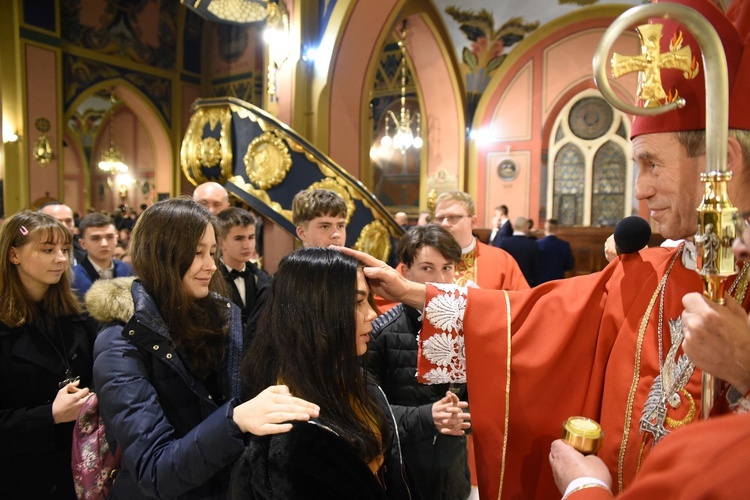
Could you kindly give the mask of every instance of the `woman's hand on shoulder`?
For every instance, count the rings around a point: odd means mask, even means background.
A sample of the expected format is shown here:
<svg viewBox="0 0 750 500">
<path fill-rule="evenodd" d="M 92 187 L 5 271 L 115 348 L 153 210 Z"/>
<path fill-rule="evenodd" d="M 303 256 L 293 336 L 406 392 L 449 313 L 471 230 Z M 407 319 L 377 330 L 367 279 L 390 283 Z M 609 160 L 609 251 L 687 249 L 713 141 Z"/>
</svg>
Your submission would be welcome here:
<svg viewBox="0 0 750 500">
<path fill-rule="evenodd" d="M 235 422 L 243 432 L 258 436 L 288 432 L 292 429 L 291 420 L 301 420 L 306 421 L 319 415 L 320 408 L 314 404 L 299 398 L 292 396 L 287 386 L 282 385 L 268 387 L 252 399 L 235 407 L 233 417 Z"/>
<path fill-rule="evenodd" d="M 66 385 L 59 390 L 52 404 L 52 414 L 55 424 L 70 422 L 76 420 L 79 414 L 81 408 L 88 397 L 92 394 L 88 388 L 78 388 L 79 381 L 77 380 Z"/>
</svg>

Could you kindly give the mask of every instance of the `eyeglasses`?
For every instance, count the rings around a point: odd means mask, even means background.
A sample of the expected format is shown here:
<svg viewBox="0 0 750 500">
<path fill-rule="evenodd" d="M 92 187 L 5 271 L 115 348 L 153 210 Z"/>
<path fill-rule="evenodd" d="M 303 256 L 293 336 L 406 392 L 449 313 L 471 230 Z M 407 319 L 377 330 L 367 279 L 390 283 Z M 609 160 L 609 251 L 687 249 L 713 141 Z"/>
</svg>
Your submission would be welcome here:
<svg viewBox="0 0 750 500">
<path fill-rule="evenodd" d="M 750 228 L 750 210 L 745 212 L 737 212 L 733 213 L 732 217 L 735 225 L 736 231 L 736 235 L 739 239 L 741 243 L 746 245 L 750 242 L 746 241 L 744 235 Z"/>
<path fill-rule="evenodd" d="M 435 216 L 435 222 L 442 224 L 446 220 L 452 225 L 458 223 L 462 218 L 471 217 L 470 215 L 449 215 L 445 216 Z"/>
</svg>

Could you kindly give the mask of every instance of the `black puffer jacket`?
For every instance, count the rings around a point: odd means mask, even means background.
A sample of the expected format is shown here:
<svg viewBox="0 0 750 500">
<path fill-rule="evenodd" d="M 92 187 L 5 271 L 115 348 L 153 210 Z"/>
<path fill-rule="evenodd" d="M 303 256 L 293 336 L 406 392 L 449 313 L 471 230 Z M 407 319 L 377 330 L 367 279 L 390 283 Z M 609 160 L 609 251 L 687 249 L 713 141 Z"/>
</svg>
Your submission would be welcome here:
<svg viewBox="0 0 750 500">
<path fill-rule="evenodd" d="M 373 321 L 373 331 L 367 354 L 369 372 L 383 389 L 391 406 L 398 426 L 405 463 L 419 489 L 422 498 L 433 500 L 444 499 L 463 500 L 468 497 L 471 487 L 467 461 L 467 445 L 465 437 L 446 436 L 438 433 L 432 419 L 432 404 L 444 396 L 449 387 L 449 384 L 431 385 L 418 384 L 416 378 L 417 354 L 417 335 L 421 327 L 420 312 L 408 306 L 398 305 Z M 465 384 L 453 384 L 452 389 L 458 391 L 459 398 L 465 401 L 467 396 Z"/>
<path fill-rule="evenodd" d="M 293 429 L 287 433 L 251 438 L 247 448 L 233 470 L 230 492 L 232 500 L 403 500 L 420 500 L 410 491 L 403 463 L 398 436 L 388 403 L 381 389 L 371 384 L 368 388 L 386 413 L 391 429 L 391 444 L 384 449 L 384 461 L 382 469 L 382 486 L 366 464 L 357 456 L 352 447 L 321 419 L 293 423 Z"/>
<path fill-rule="evenodd" d="M 112 323 L 100 333 L 95 343 L 94 384 L 99 396 L 100 411 L 110 437 L 124 450 L 122 469 L 115 480 L 110 499 L 167 498 L 194 499 L 225 499 L 227 493 L 231 466 L 244 450 L 244 436 L 233 420 L 233 410 L 240 392 L 239 365 L 242 353 L 242 335 L 239 310 L 227 300 L 216 297 L 227 305 L 231 318 L 224 364 L 220 369 L 219 392 L 212 394 L 204 383 L 193 375 L 181 358 L 155 304 L 139 282 L 132 283 L 133 316 L 125 324 L 121 315 L 114 315 Z M 112 308 L 127 309 L 129 290 L 123 297 L 122 288 L 114 294 L 100 293 L 106 298 L 120 293 Z M 100 280 L 93 286 L 113 286 L 118 280 Z M 227 399 L 228 403 L 218 406 L 216 399 Z M 91 290 L 87 296 L 87 305 L 91 308 Z"/>
</svg>

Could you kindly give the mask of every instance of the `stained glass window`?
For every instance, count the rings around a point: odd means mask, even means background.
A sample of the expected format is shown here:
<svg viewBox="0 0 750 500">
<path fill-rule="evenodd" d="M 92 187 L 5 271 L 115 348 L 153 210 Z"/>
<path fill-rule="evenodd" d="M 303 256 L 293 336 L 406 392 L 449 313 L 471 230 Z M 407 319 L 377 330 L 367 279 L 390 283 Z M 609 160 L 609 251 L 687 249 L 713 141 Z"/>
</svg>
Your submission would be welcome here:
<svg viewBox="0 0 750 500">
<path fill-rule="evenodd" d="M 557 218 L 562 225 L 615 225 L 617 221 L 628 214 L 631 177 L 628 171 L 629 144 L 626 138 L 629 132 L 624 115 L 610 106 L 596 91 L 586 90 L 567 104 L 556 119 L 550 139 L 550 158 L 554 158 L 549 176 L 548 208 L 546 216 Z"/>
<path fill-rule="evenodd" d="M 592 188 L 592 210 L 591 221 L 592 225 L 615 225 L 619 219 L 623 217 L 625 210 L 626 161 L 622 148 L 612 141 L 609 141 L 599 148 L 594 157 Z"/>
<path fill-rule="evenodd" d="M 569 143 L 559 150 L 555 157 L 554 164 L 554 194 L 553 201 L 554 205 L 553 212 L 562 225 L 581 225 L 583 221 L 583 204 L 585 173 L 585 165 L 583 153 L 576 145 Z"/>
</svg>

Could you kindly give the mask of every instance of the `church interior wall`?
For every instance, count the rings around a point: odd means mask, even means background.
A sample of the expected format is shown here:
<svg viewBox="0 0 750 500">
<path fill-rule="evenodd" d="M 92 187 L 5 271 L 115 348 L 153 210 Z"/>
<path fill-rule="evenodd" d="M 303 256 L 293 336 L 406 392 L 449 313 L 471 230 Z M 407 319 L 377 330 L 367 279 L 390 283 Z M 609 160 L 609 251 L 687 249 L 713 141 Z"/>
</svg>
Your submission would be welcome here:
<svg viewBox="0 0 750 500">
<path fill-rule="evenodd" d="M 464 155 L 463 140 L 465 134 L 463 122 L 463 104 L 456 89 L 454 76 L 445 45 L 438 39 L 436 31 L 432 29 L 421 15 L 412 15 L 407 21 L 412 31 L 407 39 L 407 50 L 415 73 L 424 112 L 423 127 L 429 135 L 426 145 L 427 151 L 427 163 L 425 171 L 426 176 L 434 178 L 442 169 L 458 177 L 461 173 Z"/>
<path fill-rule="evenodd" d="M 344 26 L 330 70 L 330 96 L 328 130 L 328 156 L 354 176 L 359 177 L 362 154 L 360 140 L 362 128 L 362 103 L 368 93 L 366 86 L 368 70 L 385 37 L 384 26 L 391 26 L 393 22 L 393 8 L 398 2 L 391 0 L 383 0 L 376 2 L 358 2 L 353 6 Z"/>
<path fill-rule="evenodd" d="M 615 17 L 625 10 L 625 6 L 596 6 L 567 15 L 534 31 L 515 48 L 491 81 L 482 97 L 476 113 L 473 128 L 488 130 L 484 143 L 473 143 L 469 158 L 469 172 L 476 171 L 477 199 L 479 223 L 489 226 L 494 207 L 500 204 L 508 204 L 511 215 L 521 215 L 536 218 L 536 226 L 542 226 L 541 218 L 546 216 L 546 193 L 541 193 L 547 166 L 543 163 L 549 138 L 548 122 L 554 120 L 564 104 L 583 89 L 594 87 L 591 62 L 596 44 L 602 33 Z M 504 181 L 498 180 L 497 169 L 500 160 L 517 154 L 520 175 L 515 180 Z M 627 53 L 637 52 L 637 36 L 632 34 L 618 40 L 615 50 Z M 634 75 L 631 82 L 618 82 L 620 88 L 635 88 Z M 625 98 L 632 101 L 633 95 Z"/>
<path fill-rule="evenodd" d="M 41 133 L 36 128 L 42 124 L 36 120 L 46 120 L 45 125 L 50 129 L 45 133 L 57 154 L 46 165 L 35 161 L 29 163 L 28 191 L 30 200 L 44 198 L 59 191 L 61 182 L 59 153 L 62 144 L 59 118 L 61 105 L 57 89 L 61 88 L 56 83 L 61 81 L 60 76 L 61 72 L 57 50 L 43 47 L 32 43 L 25 43 L 23 52 L 24 56 L 25 86 L 24 112 L 25 130 L 29 131 L 29 137 L 24 142 L 27 158 L 33 158 L 34 143 Z"/>
</svg>

